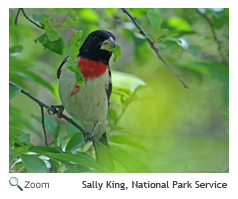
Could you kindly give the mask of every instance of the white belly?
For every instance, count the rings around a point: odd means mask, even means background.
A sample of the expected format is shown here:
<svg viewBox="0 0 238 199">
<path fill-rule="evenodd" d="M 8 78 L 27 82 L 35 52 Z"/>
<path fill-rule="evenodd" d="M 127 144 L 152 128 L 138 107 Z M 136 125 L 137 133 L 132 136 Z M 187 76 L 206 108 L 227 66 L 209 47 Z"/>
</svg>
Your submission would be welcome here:
<svg viewBox="0 0 238 199">
<path fill-rule="evenodd" d="M 100 137 L 101 134 L 105 133 L 106 129 L 106 116 L 108 108 L 108 100 L 105 87 L 106 88 L 109 82 L 109 78 L 108 69 L 106 71 L 100 78 L 94 78 L 92 81 L 90 78 L 79 88 L 75 87 L 76 83 L 76 79 L 75 74 L 69 70 L 64 66 L 61 68 L 61 73 L 59 81 L 59 95 L 62 103 L 64 107 L 69 114 L 80 122 L 81 126 L 87 130 L 91 130 L 96 122 L 100 124 L 96 130 L 96 134 Z"/>
</svg>

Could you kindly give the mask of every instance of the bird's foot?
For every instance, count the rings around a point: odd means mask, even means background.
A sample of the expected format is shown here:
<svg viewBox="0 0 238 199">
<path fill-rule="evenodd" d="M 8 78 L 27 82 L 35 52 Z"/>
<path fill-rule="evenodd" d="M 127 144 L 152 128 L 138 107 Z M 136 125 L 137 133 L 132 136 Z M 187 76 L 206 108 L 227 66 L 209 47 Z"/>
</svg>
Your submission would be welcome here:
<svg viewBox="0 0 238 199">
<path fill-rule="evenodd" d="M 63 105 L 51 105 L 51 107 L 47 110 L 50 115 L 58 114 L 57 115 L 57 117 L 60 118 L 62 117 L 62 112 L 63 114 L 64 109 Z"/>
<path fill-rule="evenodd" d="M 92 138 L 94 134 L 94 131 L 87 131 L 85 136 L 84 137 L 84 141 L 86 142 L 91 141 Z"/>
<path fill-rule="evenodd" d="M 96 122 L 92 130 L 87 131 L 85 135 L 84 136 L 84 141 L 86 142 L 91 141 L 93 136 L 94 136 L 95 130 L 98 125 L 98 122 Z"/>
</svg>

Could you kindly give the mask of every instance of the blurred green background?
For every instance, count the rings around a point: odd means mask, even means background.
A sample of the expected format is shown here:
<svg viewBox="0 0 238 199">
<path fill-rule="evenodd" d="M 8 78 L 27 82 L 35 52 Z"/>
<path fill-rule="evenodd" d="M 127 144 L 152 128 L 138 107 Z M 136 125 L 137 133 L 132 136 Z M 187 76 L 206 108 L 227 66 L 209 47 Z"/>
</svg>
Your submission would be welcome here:
<svg viewBox="0 0 238 199">
<path fill-rule="evenodd" d="M 170 39 L 163 41 L 167 48 L 159 50 L 165 60 L 170 64 L 189 85 L 189 89 L 184 88 L 175 76 L 158 58 L 144 37 L 134 31 L 135 27 L 129 17 L 119 9 L 73 9 L 77 14 L 79 19 L 75 21 L 67 19 L 63 25 L 83 32 L 82 42 L 90 32 L 99 29 L 109 30 L 115 35 L 117 44 L 121 46 L 123 52 L 116 62 L 110 61 L 110 66 L 112 70 L 113 91 L 108 116 L 108 134 L 112 151 L 128 165 L 135 168 L 135 172 L 229 172 L 228 116 L 222 112 L 228 113 L 229 101 L 229 9 L 179 9 L 152 9 L 160 15 L 161 23 L 161 28 L 170 30 L 162 37 L 170 37 L 180 39 L 181 43 L 174 39 Z M 39 43 L 35 44 L 34 40 L 45 32 L 31 23 L 20 13 L 18 19 L 18 25 L 14 24 L 18 9 L 9 9 L 9 80 L 30 92 L 39 99 L 49 105 L 54 104 L 60 104 L 58 92 L 56 72 L 63 59 L 69 54 L 69 40 L 75 33 L 63 28 L 58 30 L 65 43 L 65 51 L 62 56 L 46 49 Z M 10 125 L 30 135 L 30 143 L 37 145 L 44 145 L 44 138 L 41 124 L 38 120 L 41 116 L 40 107 L 23 94 L 19 94 L 9 102 Z M 71 9 L 24 9 L 31 20 L 33 14 L 47 14 L 54 18 L 56 23 L 60 23 Z M 134 15 L 141 26 L 146 33 L 154 37 L 154 32 L 147 15 L 148 9 L 127 9 Z M 60 125 L 60 136 L 66 136 L 69 131 L 65 121 L 49 115 L 44 111 L 53 129 Z M 49 126 L 48 143 L 54 142 L 51 146 L 56 147 L 52 131 Z M 10 158 L 10 171 L 15 172 L 13 163 L 20 157 L 16 155 L 14 160 Z M 90 148 L 91 142 L 76 150 L 87 152 Z M 117 172 L 125 172 L 119 164 Z M 91 149 L 89 153 L 93 158 L 95 153 Z M 218 39 L 214 40 L 212 28 Z"/>
</svg>

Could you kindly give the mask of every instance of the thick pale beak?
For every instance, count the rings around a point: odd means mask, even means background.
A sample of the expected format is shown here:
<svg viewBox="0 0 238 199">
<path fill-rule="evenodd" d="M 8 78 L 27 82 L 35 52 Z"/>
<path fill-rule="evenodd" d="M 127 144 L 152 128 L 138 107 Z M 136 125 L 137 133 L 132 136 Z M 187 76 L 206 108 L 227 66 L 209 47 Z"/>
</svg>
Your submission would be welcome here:
<svg viewBox="0 0 238 199">
<path fill-rule="evenodd" d="M 116 44 L 114 39 L 111 37 L 110 38 L 106 40 L 103 42 L 102 43 L 100 50 L 104 50 L 111 51 L 110 47 L 110 43 L 111 44 L 115 47 Z"/>
</svg>

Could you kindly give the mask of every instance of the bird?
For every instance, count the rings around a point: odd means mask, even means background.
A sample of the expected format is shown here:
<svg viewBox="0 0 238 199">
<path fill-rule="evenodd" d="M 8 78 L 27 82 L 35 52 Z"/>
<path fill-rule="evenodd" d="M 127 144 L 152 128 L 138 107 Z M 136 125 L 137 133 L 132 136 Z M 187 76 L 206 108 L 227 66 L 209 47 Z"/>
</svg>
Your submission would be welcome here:
<svg viewBox="0 0 238 199">
<path fill-rule="evenodd" d="M 58 85 L 58 92 L 64 109 L 74 118 L 79 121 L 81 127 L 87 131 L 89 136 L 84 141 L 90 140 L 90 136 L 94 136 L 109 149 L 110 149 L 107 138 L 106 133 L 107 122 L 106 117 L 108 110 L 112 88 L 111 73 L 109 65 L 109 61 L 112 54 L 110 47 L 110 45 L 115 46 L 115 37 L 111 32 L 104 30 L 97 30 L 90 33 L 85 40 L 79 50 L 79 53 L 76 59 L 79 68 L 85 79 L 83 85 L 77 85 L 76 80 L 75 73 L 70 70 L 65 66 L 69 58 L 69 56 L 64 59 L 57 72 L 57 76 L 59 80 Z M 110 170 L 114 170 L 115 168 L 112 158 L 108 152 L 97 143 L 93 141 L 96 157 L 96 161 L 103 167 L 105 167 Z"/>
</svg>

